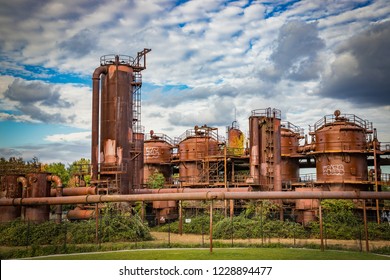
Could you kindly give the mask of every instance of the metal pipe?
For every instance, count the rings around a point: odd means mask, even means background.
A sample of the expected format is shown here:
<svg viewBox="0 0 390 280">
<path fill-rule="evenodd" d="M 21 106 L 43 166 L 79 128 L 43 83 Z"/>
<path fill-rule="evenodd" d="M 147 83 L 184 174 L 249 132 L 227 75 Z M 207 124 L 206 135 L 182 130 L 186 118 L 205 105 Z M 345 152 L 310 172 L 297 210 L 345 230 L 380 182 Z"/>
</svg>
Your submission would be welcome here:
<svg viewBox="0 0 390 280">
<path fill-rule="evenodd" d="M 367 221 L 366 206 L 366 200 L 363 200 L 363 212 L 364 224 L 365 238 L 366 248 L 366 252 L 369 252 L 369 248 L 368 233 Z"/>
<path fill-rule="evenodd" d="M 56 175 L 49 175 L 45 177 L 48 182 L 53 182 L 55 185 L 56 193 L 56 197 L 62 197 L 63 195 L 63 186 L 62 181 L 60 177 Z M 57 205 L 55 214 L 56 216 L 55 220 L 57 224 L 60 224 L 62 220 L 62 205 Z"/>
<path fill-rule="evenodd" d="M 213 200 L 211 200 L 210 205 L 210 225 L 209 232 L 210 248 L 210 254 L 212 254 L 213 250 L 213 235 L 212 237 L 213 233 Z"/>
<path fill-rule="evenodd" d="M 252 191 L 252 187 L 239 187 L 237 188 L 178 188 L 152 189 L 136 189 L 132 190 L 132 194 L 153 194 L 172 193 L 185 193 L 206 192 L 248 192 Z"/>
<path fill-rule="evenodd" d="M 320 200 L 319 207 L 319 219 L 320 233 L 321 247 L 320 245 L 321 251 L 324 251 L 324 247 L 323 232 L 323 225 L 322 208 L 321 202 Z"/>
<path fill-rule="evenodd" d="M 374 171 L 375 177 L 375 192 L 378 192 L 378 172 L 377 155 L 377 145 L 378 143 L 376 138 L 375 138 L 373 143 L 374 149 L 374 167 L 375 173 Z M 376 199 L 376 209 L 377 223 L 380 224 L 379 204 L 379 201 L 380 200 Z"/>
<path fill-rule="evenodd" d="M 77 187 L 75 188 L 62 188 L 62 196 L 74 196 L 89 195 L 93 195 L 97 194 L 96 189 L 96 187 Z M 50 194 L 51 197 L 55 197 L 57 193 L 57 190 L 55 189 L 51 189 Z"/>
<path fill-rule="evenodd" d="M 21 183 L 22 187 L 22 198 L 26 198 L 27 196 L 28 181 L 25 177 L 21 176 L 17 178 L 17 183 Z M 25 216 L 26 209 L 25 207 L 21 207 L 21 215 L 23 215 L 23 219 Z"/>
<path fill-rule="evenodd" d="M 182 235 L 183 231 L 183 222 L 182 207 L 182 201 L 180 200 L 178 204 L 179 204 L 179 234 Z"/>
<path fill-rule="evenodd" d="M 249 200 L 254 199 L 337 199 L 390 199 L 390 192 L 369 192 L 347 191 L 340 191 L 302 192 L 271 192 L 211 192 L 189 193 L 171 193 L 132 195 L 93 195 L 79 196 L 57 197 L 13 198 L 15 199 L 2 198 L 0 200 L 0 206 L 35 205 L 77 204 L 85 204 L 111 202 L 148 201 L 190 200 L 214 200 L 235 199 L 233 200 L 245 199 Z"/>
<path fill-rule="evenodd" d="M 99 83 L 101 74 L 107 74 L 107 66 L 101 66 L 96 68 L 92 76 L 93 83 L 92 86 L 92 125 L 91 148 L 91 155 L 92 173 L 91 180 L 97 180 L 98 168 L 98 156 L 99 152 L 98 148 L 99 138 L 98 140 L 99 128 L 99 113 L 100 109 L 99 104 L 99 91 L 100 87 Z"/>
</svg>

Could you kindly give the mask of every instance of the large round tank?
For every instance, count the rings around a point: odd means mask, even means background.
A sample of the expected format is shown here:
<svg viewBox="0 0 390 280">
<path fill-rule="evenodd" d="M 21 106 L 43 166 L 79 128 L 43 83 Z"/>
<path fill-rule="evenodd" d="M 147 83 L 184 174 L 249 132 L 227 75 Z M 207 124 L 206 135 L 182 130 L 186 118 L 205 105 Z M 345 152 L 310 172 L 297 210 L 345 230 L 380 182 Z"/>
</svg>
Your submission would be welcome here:
<svg viewBox="0 0 390 280">
<path fill-rule="evenodd" d="M 7 198 L 11 199 L 16 198 L 22 198 L 22 189 L 21 185 L 17 181 L 18 176 L 10 175 L 5 176 L 0 176 L 0 198 Z M 0 206 L 0 222 L 5 222 L 12 221 L 21 216 L 21 206 Z"/>
<path fill-rule="evenodd" d="M 147 184 L 149 177 L 153 174 L 157 172 L 163 174 L 163 175 L 167 182 L 171 176 L 171 168 L 170 164 L 171 160 L 171 151 L 173 147 L 172 142 L 170 138 L 164 134 L 155 134 L 152 130 L 150 134 L 150 139 L 145 140 L 144 145 L 144 183 Z"/>
<path fill-rule="evenodd" d="M 146 140 L 144 143 L 144 163 L 147 164 L 156 164 L 169 163 L 171 158 L 171 153 L 172 145 L 167 142 L 166 141 L 159 138 L 155 139 Z"/>
<path fill-rule="evenodd" d="M 197 135 L 188 137 L 179 143 L 179 159 L 182 161 L 186 161 L 201 160 L 208 156 L 217 155 L 218 151 L 218 142 L 209 136 L 201 136 Z"/>
<path fill-rule="evenodd" d="M 203 170 L 202 162 L 209 156 L 213 156 L 218 154 L 218 142 L 210 136 L 200 135 L 193 135 L 188 137 L 179 143 L 179 160 L 180 158 L 179 172 L 180 180 L 186 183 L 191 184 L 202 182 L 206 182 L 208 180 L 207 177 L 202 177 Z M 203 175 L 207 176 L 206 171 Z"/>
<path fill-rule="evenodd" d="M 367 132 L 366 129 L 367 125 L 365 121 L 353 115 L 341 115 L 339 111 L 336 111 L 334 116 L 326 116 L 315 125 L 315 129 L 316 149 L 315 147 L 317 180 L 333 183 L 344 183 L 344 185 L 339 187 L 333 185 L 332 187 L 342 190 L 351 190 L 362 187 L 354 186 L 346 186 L 347 182 L 357 183 L 368 180 L 368 171 L 366 150 L 367 146 L 366 136 Z"/>
<path fill-rule="evenodd" d="M 47 173 L 34 173 L 32 174 L 27 174 L 26 179 L 27 177 L 28 185 L 26 195 L 26 197 L 30 198 L 45 197 L 50 197 L 50 185 L 47 181 Z M 49 205 L 41 205 L 37 206 L 25 206 L 24 220 L 38 223 L 43 222 L 49 220 L 49 213 L 50 209 Z"/>
</svg>

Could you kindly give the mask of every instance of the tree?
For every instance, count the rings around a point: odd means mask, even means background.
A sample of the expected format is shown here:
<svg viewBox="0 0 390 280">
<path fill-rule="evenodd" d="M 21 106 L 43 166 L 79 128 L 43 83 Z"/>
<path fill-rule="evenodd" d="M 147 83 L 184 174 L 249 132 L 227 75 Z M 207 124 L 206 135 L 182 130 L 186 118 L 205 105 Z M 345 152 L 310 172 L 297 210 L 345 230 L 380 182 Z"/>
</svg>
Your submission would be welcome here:
<svg viewBox="0 0 390 280">
<path fill-rule="evenodd" d="M 62 182 L 63 186 L 67 186 L 68 182 L 70 177 L 69 172 L 63 163 L 57 162 L 58 163 L 54 163 L 43 165 L 43 167 L 42 168 L 44 172 L 53 173 L 51 174 L 59 176 Z"/>
<path fill-rule="evenodd" d="M 82 158 L 76 161 L 74 161 L 71 165 L 70 164 L 68 169 L 71 177 L 70 182 L 70 187 L 76 187 L 83 180 L 87 186 L 89 184 L 91 179 L 90 172 L 90 160 L 88 159 Z"/>
<path fill-rule="evenodd" d="M 165 182 L 165 178 L 163 174 L 157 171 L 155 171 L 155 172 L 151 174 L 147 180 L 147 184 L 149 188 L 154 189 L 160 189 L 164 187 Z"/>
</svg>

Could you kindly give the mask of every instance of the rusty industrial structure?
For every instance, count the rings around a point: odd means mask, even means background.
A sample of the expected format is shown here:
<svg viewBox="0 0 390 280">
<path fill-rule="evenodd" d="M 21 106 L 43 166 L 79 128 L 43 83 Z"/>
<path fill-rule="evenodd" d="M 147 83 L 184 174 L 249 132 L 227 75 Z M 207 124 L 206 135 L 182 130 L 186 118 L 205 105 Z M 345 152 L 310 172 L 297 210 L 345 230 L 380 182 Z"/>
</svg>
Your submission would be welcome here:
<svg viewBox="0 0 390 280">
<path fill-rule="evenodd" d="M 245 136 L 235 120 L 226 130 L 227 139 L 221 135 L 216 127 L 194 124 L 194 128 L 186 130 L 181 136 L 174 138 L 152 130 L 145 135 L 141 122 L 141 101 L 142 71 L 146 69 L 146 55 L 151 49 L 143 49 L 135 58 L 122 55 L 108 55 L 100 57 L 100 65 L 92 74 L 92 119 L 91 168 L 83 168 L 77 176 L 91 175 L 90 187 L 83 184 L 74 188 L 64 188 L 59 177 L 33 169 L 23 170 L 10 169 L 1 171 L 0 221 L 10 221 L 20 217 L 25 220 L 40 222 L 48 220 L 51 213 L 58 223 L 62 221 L 62 204 L 75 204 L 75 208 L 66 213 L 69 220 L 89 219 L 98 216 L 102 202 L 125 202 L 144 201 L 149 203 L 149 210 L 157 223 L 180 218 L 182 208 L 199 209 L 203 207 L 199 201 L 215 199 L 220 201 L 213 206 L 223 209 L 232 216 L 235 210 L 245 209 L 247 199 L 274 199 L 282 220 L 287 215 L 304 224 L 313 220 L 318 216 L 319 198 L 338 198 L 365 199 L 364 207 L 373 212 L 378 219 L 383 208 L 382 199 L 388 199 L 389 193 L 381 193 L 382 185 L 389 184 L 389 174 L 381 174 L 381 166 L 390 164 L 390 144 L 380 143 L 372 123 L 352 114 L 343 114 L 338 110 L 320 119 L 311 126 L 309 133 L 305 135 L 303 129 L 283 120 L 281 110 L 270 108 L 253 110 L 249 116 L 249 134 Z M 156 175 L 162 176 L 164 182 L 156 189 L 151 188 L 151 182 Z M 315 169 L 315 174 L 301 174 L 302 167 Z M 55 210 L 50 212 L 49 205 L 56 205 Z M 183 206 L 181 200 L 191 201 Z M 356 203 L 357 210 L 363 206 Z"/>
</svg>

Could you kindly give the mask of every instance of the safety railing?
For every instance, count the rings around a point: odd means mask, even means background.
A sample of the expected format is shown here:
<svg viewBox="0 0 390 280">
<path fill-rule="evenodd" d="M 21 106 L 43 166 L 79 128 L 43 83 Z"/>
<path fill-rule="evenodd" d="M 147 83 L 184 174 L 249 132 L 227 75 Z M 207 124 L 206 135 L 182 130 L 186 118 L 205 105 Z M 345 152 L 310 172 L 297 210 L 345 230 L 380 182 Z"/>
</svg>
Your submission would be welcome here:
<svg viewBox="0 0 390 280">
<path fill-rule="evenodd" d="M 251 116 L 264 116 L 264 117 L 281 119 L 281 110 L 273 108 L 273 109 L 269 107 L 270 108 L 262 109 L 256 109 L 251 111 Z"/>
<path fill-rule="evenodd" d="M 109 54 L 100 57 L 100 63 L 102 66 L 105 65 L 110 65 L 115 64 L 116 58 L 117 56 L 119 60 L 118 61 L 120 65 L 126 65 L 130 66 L 133 65 L 135 59 L 133 57 L 126 55 L 121 55 Z"/>
<path fill-rule="evenodd" d="M 315 131 L 323 127 L 334 123 L 337 121 L 344 121 L 353 124 L 362 128 L 368 131 L 372 131 L 373 129 L 373 124 L 367 120 L 364 120 L 360 118 L 353 114 L 341 114 L 337 116 L 333 115 L 326 115 L 315 123 L 313 127 Z"/>
</svg>

